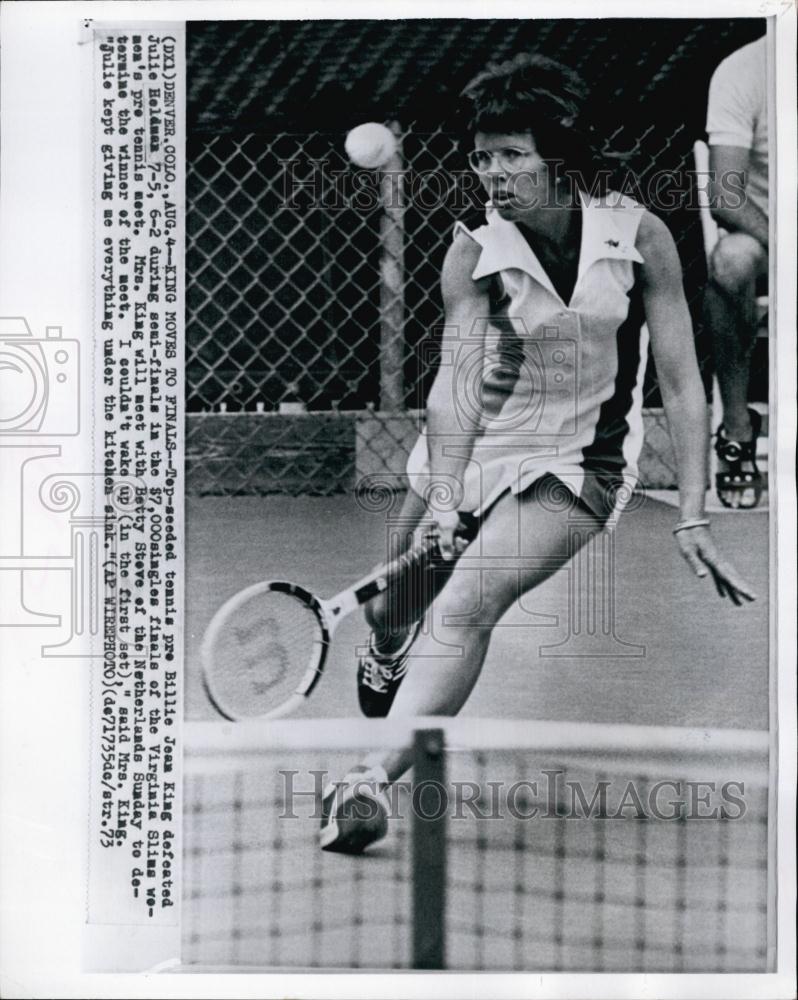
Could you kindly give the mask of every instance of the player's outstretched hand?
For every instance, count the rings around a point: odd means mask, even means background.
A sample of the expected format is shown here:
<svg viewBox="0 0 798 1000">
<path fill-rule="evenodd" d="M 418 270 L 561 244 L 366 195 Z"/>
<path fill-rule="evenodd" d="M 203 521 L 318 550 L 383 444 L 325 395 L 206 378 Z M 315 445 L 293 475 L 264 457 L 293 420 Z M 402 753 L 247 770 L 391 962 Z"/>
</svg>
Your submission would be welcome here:
<svg viewBox="0 0 798 1000">
<path fill-rule="evenodd" d="M 711 574 L 720 597 L 727 597 L 738 607 L 745 601 L 753 601 L 757 596 L 751 587 L 719 553 L 706 526 L 698 526 L 680 531 L 674 535 L 682 555 L 699 578 Z"/>
</svg>

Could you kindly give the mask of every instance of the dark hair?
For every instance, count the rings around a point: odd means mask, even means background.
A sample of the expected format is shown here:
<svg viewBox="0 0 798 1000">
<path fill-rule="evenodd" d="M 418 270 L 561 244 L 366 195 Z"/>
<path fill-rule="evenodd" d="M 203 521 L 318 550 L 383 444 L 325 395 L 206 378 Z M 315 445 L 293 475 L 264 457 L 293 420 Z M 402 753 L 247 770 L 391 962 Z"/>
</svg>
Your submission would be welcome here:
<svg viewBox="0 0 798 1000">
<path fill-rule="evenodd" d="M 522 53 L 507 61 L 490 64 L 467 85 L 462 92 L 461 130 L 469 143 L 477 132 L 496 133 L 532 133 L 540 156 L 560 165 L 560 173 L 566 175 L 578 186 L 598 193 L 606 187 L 599 176 L 602 166 L 591 136 L 592 129 L 585 119 L 586 86 L 576 73 L 553 59 Z"/>
</svg>

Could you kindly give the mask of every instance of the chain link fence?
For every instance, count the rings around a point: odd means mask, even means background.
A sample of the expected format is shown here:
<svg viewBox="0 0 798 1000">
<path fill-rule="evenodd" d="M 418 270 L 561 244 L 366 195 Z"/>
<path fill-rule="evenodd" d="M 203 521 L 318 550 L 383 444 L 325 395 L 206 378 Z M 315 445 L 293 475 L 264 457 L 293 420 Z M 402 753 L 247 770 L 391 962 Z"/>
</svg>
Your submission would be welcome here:
<svg viewBox="0 0 798 1000">
<path fill-rule="evenodd" d="M 472 228 L 480 224 L 482 202 L 444 108 L 483 62 L 525 50 L 551 55 L 576 68 L 591 86 L 595 117 L 605 123 L 606 152 L 622 153 L 613 184 L 663 216 L 678 244 L 705 385 L 711 384 L 711 348 L 701 324 L 701 300 L 706 271 L 692 160 L 693 141 L 702 137 L 708 80 L 719 59 L 763 32 L 756 22 L 635 21 L 489 22 L 208 22 L 189 27 L 189 138 L 187 152 L 187 481 L 190 494 L 329 493 L 352 490 L 377 480 L 403 486 L 404 462 L 423 418 L 424 402 L 437 366 L 436 337 L 443 320 L 439 288 L 440 268 L 457 219 Z M 645 388 L 647 436 L 640 469 L 647 487 L 673 487 L 675 469 L 652 362 Z M 342 145 L 348 127 L 368 119 L 385 120 L 399 138 L 399 150 L 389 172 L 356 170 L 347 160 Z M 767 380 L 766 350 L 751 391 L 763 397 Z M 371 37 L 380 39 L 379 52 L 355 58 Z M 633 25 L 635 45 L 629 53 L 628 32 Z"/>
</svg>

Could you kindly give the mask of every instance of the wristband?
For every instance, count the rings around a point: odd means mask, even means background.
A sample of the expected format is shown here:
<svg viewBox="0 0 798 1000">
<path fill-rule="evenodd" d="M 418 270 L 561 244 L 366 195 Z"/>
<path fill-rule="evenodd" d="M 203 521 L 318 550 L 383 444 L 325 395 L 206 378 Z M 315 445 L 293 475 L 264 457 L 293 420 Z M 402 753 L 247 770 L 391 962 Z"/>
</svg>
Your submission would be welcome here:
<svg viewBox="0 0 798 1000">
<path fill-rule="evenodd" d="M 709 527 L 710 523 L 709 519 L 697 517 L 678 522 L 676 526 L 671 530 L 674 535 L 682 531 L 698 527 Z"/>
</svg>

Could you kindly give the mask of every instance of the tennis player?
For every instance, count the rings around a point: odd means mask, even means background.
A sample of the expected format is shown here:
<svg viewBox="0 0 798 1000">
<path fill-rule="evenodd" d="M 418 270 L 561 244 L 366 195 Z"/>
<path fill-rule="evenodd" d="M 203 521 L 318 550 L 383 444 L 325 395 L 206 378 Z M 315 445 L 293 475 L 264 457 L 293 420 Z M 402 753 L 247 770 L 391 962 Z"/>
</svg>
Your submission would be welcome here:
<svg viewBox="0 0 798 1000">
<path fill-rule="evenodd" d="M 489 195 L 485 224 L 471 232 L 458 223 L 442 269 L 442 291 L 446 320 L 440 366 L 427 402 L 426 427 L 408 461 L 410 489 L 402 513 L 403 523 L 434 522 L 448 570 L 418 597 L 399 586 L 367 607 L 373 642 L 358 671 L 360 705 L 368 716 L 454 715 L 460 711 L 479 677 L 494 626 L 513 603 L 564 565 L 589 536 L 613 522 L 632 494 L 643 437 L 641 406 L 649 336 L 678 465 L 681 515 L 673 530 L 680 551 L 698 577 L 712 576 L 719 592 L 737 604 L 755 598 L 749 586 L 717 552 L 704 511 L 706 476 L 706 408 L 675 244 L 664 223 L 631 200 L 604 189 L 581 118 L 585 89 L 578 76 L 552 60 L 523 55 L 486 69 L 467 87 L 469 160 Z M 374 755 L 324 791 L 321 847 L 356 854 L 387 832 L 387 787 L 412 765 L 411 750 Z M 458 536 L 461 510 L 475 515 L 479 526 L 466 558 L 458 559 L 468 540 Z M 417 625 L 432 594 L 425 630 Z M 575 514 L 583 530 L 568 531 Z"/>
</svg>

